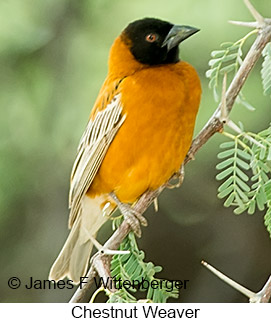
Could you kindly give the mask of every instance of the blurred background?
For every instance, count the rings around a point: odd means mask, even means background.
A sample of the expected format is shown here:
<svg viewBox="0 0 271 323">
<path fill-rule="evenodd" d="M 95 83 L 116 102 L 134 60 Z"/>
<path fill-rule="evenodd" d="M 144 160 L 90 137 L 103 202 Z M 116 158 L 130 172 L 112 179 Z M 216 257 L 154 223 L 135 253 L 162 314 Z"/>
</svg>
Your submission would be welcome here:
<svg viewBox="0 0 271 323">
<path fill-rule="evenodd" d="M 67 236 L 69 176 L 79 140 L 87 122 L 90 111 L 107 71 L 107 58 L 109 49 L 114 39 L 129 22 L 147 16 L 157 17 L 179 24 L 186 24 L 199 27 L 202 31 L 181 45 L 181 58 L 191 63 L 197 70 L 202 81 L 203 93 L 195 134 L 201 129 L 216 107 L 205 76 L 211 51 L 218 48 L 223 41 L 234 41 L 245 35 L 249 29 L 228 24 L 228 20 L 252 21 L 251 17 L 242 0 L 228 0 L 219 3 L 215 0 L 140 0 L 136 1 L 112 0 L 57 0 L 38 1 L 28 0 L 1 0 L 0 5 L 0 105 L 1 109 L 0 128 L 0 278 L 0 302 L 67 302 L 75 290 L 27 290 L 22 287 L 13 291 L 7 287 L 8 277 L 17 276 L 26 284 L 31 276 L 35 279 L 47 279 L 49 270 Z M 254 291 L 261 289 L 271 272 L 271 241 L 264 226 L 262 212 L 251 216 L 244 214 L 237 216 L 223 206 L 223 201 L 217 199 L 216 194 L 219 184 L 215 179 L 219 143 L 226 140 L 218 133 L 196 154 L 196 160 L 187 165 L 185 181 L 180 189 L 165 191 L 159 199 L 159 212 L 155 213 L 151 206 L 146 214 L 150 226 L 143 229 L 143 237 L 137 241 L 146 254 L 146 259 L 165 267 L 158 277 L 171 279 L 190 280 L 187 290 L 182 291 L 177 302 L 247 302 L 246 298 L 226 285 L 201 266 L 200 261 L 204 259 L 237 281 Z M 241 106 L 235 106 L 232 115 L 234 121 L 242 120 L 247 130 L 258 131 L 267 127 L 271 119 L 270 98 L 262 96 L 259 61 L 245 86 L 244 93 L 248 101 L 257 108 L 255 112 L 250 112 Z M 270 0 L 254 1 L 254 6 L 265 16 L 271 17 Z M 111 227 L 109 222 L 103 229 L 98 238 L 102 243 L 110 234 Z"/>
</svg>

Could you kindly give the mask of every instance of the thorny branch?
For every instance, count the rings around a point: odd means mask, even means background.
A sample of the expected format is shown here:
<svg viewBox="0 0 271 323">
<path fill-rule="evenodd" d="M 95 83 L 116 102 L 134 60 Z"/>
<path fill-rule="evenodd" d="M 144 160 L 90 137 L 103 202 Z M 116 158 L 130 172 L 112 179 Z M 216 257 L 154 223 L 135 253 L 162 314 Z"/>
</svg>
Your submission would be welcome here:
<svg viewBox="0 0 271 323">
<path fill-rule="evenodd" d="M 227 116 L 231 111 L 235 101 L 251 70 L 254 66 L 259 58 L 265 46 L 271 39 L 271 19 L 263 18 L 255 9 L 248 0 L 243 0 L 256 21 L 251 23 L 235 22 L 231 22 L 238 25 L 256 28 L 259 30 L 256 38 L 245 58 L 240 68 L 229 86 L 220 103 L 214 113 L 197 136 L 193 141 L 191 146 L 184 161 L 184 165 L 193 160 L 196 153 L 216 132 L 221 132 L 226 121 L 221 114 L 221 110 L 226 108 Z M 111 257 L 100 251 L 99 251 L 92 257 L 90 269 L 87 274 L 87 282 L 82 289 L 78 289 L 69 302 L 77 303 L 82 301 L 93 282 L 94 277 L 98 275 L 103 278 L 110 277 L 110 263 Z M 131 230 L 129 224 L 124 220 L 123 222 L 104 245 L 102 250 L 117 250 L 120 244 Z M 167 182 L 155 191 L 148 191 L 143 194 L 133 208 L 142 215 L 146 210 L 167 186 Z M 269 291 L 266 296 L 261 298 L 261 302 L 268 302 L 270 299 L 270 281 L 268 284 Z"/>
<path fill-rule="evenodd" d="M 271 275 L 269 278 L 262 289 L 257 293 L 251 291 L 233 280 L 224 274 L 219 271 L 215 268 L 203 260 L 201 263 L 209 270 L 215 275 L 223 281 L 247 297 L 248 297 L 250 303 L 268 303 L 271 297 Z"/>
</svg>

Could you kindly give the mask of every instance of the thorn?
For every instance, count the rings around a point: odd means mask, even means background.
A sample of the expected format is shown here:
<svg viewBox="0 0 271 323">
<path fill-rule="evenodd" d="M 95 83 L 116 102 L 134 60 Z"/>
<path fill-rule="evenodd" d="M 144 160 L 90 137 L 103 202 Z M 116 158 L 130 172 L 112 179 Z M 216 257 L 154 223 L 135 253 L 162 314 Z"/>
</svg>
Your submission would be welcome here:
<svg viewBox="0 0 271 323">
<path fill-rule="evenodd" d="M 158 198 L 155 198 L 153 202 L 154 206 L 154 208 L 155 212 L 158 212 L 159 205 L 158 204 Z"/>
<path fill-rule="evenodd" d="M 226 95 L 227 77 L 227 73 L 224 73 L 222 89 L 221 110 L 220 108 L 221 111 L 220 118 L 219 118 L 222 123 L 225 124 L 228 122 L 228 113 L 226 101 Z"/>
<path fill-rule="evenodd" d="M 255 28 L 257 29 L 261 27 L 258 22 L 247 22 L 235 21 L 229 20 L 231 21 L 227 21 L 231 24 L 242 26 L 251 28 Z"/>
<path fill-rule="evenodd" d="M 205 261 L 201 261 L 202 266 L 203 265 L 214 274 L 219 278 L 230 286 L 246 296 L 250 299 L 253 299 L 256 295 L 257 294 L 253 292 L 244 287 L 227 276 L 212 266 L 206 262 Z"/>
<path fill-rule="evenodd" d="M 233 130 L 237 133 L 240 134 L 244 132 L 231 120 L 228 120 L 227 125 Z"/>
<path fill-rule="evenodd" d="M 123 254 L 128 254 L 131 252 L 128 250 L 114 250 L 106 248 L 103 247 L 94 237 L 90 236 L 89 237 L 91 241 L 98 251 L 100 253 L 104 255 L 108 255 Z"/>
<path fill-rule="evenodd" d="M 261 16 L 261 15 L 254 7 L 249 0 L 244 0 L 244 2 L 250 12 L 257 22 L 258 22 L 259 26 L 263 26 L 265 23 L 263 16 Z"/>
<path fill-rule="evenodd" d="M 262 289 L 257 293 L 255 293 L 244 287 L 231 279 L 206 262 L 202 260 L 201 263 L 203 265 L 214 274 L 223 281 L 249 298 L 249 302 L 252 303 L 269 303 L 269 302 L 271 298 L 271 275 L 269 278 Z"/>
<path fill-rule="evenodd" d="M 106 249 L 103 249 L 99 250 L 101 254 L 108 255 L 121 255 L 130 254 L 130 251 L 128 250 L 115 250 L 104 248 Z"/>
<path fill-rule="evenodd" d="M 242 131 L 232 120 L 228 120 L 227 123 L 228 126 L 237 133 L 240 134 L 242 134 L 243 137 L 247 139 L 252 143 L 253 143 L 259 147 L 262 148 L 266 149 L 264 148 L 267 148 L 252 137 Z"/>
<path fill-rule="evenodd" d="M 103 247 L 95 238 L 90 235 L 89 236 L 89 237 L 91 241 L 98 251 L 100 251 Z M 87 233 L 87 230 L 86 231 Z"/>
</svg>

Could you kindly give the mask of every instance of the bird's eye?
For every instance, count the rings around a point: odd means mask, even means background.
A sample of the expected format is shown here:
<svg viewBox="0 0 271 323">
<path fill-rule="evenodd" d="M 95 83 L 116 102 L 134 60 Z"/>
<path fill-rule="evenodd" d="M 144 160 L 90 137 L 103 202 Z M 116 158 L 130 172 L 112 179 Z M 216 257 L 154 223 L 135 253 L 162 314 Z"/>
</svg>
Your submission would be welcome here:
<svg viewBox="0 0 271 323">
<path fill-rule="evenodd" d="M 148 34 L 145 38 L 146 40 L 147 41 L 151 43 L 155 42 L 157 38 L 157 35 L 153 33 Z"/>
</svg>

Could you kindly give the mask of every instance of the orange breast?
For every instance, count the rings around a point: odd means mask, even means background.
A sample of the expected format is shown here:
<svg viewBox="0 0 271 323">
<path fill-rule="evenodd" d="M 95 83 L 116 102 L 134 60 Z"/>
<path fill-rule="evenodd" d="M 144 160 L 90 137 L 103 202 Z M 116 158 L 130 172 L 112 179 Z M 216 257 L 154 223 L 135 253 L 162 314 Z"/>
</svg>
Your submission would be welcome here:
<svg viewBox="0 0 271 323">
<path fill-rule="evenodd" d="M 179 169 L 191 144 L 195 120 L 199 105 L 201 91 L 200 82 L 196 72 L 193 67 L 183 61 L 175 64 L 143 69 L 125 79 L 120 85 L 121 99 L 126 119 L 110 146 L 98 172 L 88 192 L 92 196 L 114 191 L 122 202 L 133 202 L 148 189 L 156 189 L 166 181 L 175 172 Z"/>
</svg>

